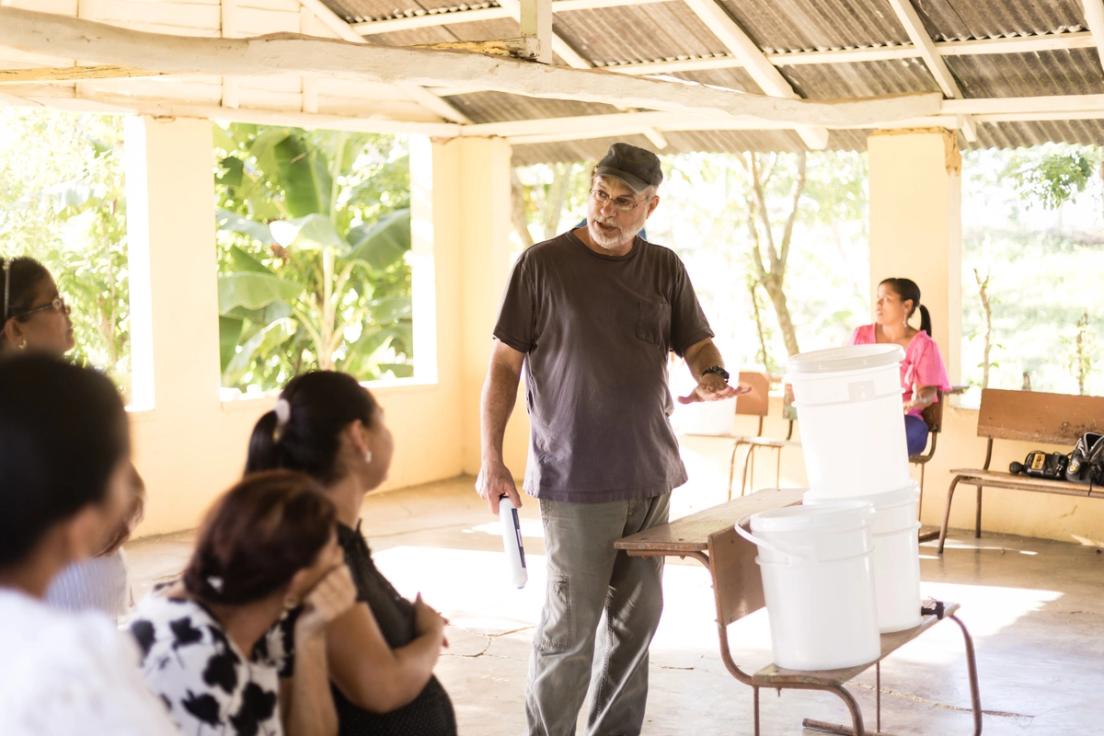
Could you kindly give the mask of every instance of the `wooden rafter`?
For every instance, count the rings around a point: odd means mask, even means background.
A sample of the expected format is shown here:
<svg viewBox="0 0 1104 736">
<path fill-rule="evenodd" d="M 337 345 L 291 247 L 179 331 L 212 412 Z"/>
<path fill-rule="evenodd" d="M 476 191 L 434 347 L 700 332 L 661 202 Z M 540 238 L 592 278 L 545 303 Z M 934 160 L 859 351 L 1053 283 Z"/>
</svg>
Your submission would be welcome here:
<svg viewBox="0 0 1104 736">
<path fill-rule="evenodd" d="M 1090 30 L 1096 48 L 1098 52 L 1098 61 L 1104 69 L 1104 4 L 1099 0 L 1081 0 L 1085 18 Z"/>
<path fill-rule="evenodd" d="M 715 0 L 683 0 L 686 5 L 722 43 L 731 54 L 741 62 L 745 69 L 762 91 L 771 96 L 795 99 L 800 98 L 789 83 L 764 55 L 762 51 L 746 33 Z M 804 126 L 796 130 L 807 147 L 819 151 L 827 147 L 829 135 L 824 127 Z"/>
<path fill-rule="evenodd" d="M 926 66 L 945 96 L 952 99 L 961 99 L 963 95 L 958 85 L 939 52 L 933 40 L 924 28 L 921 19 L 909 0 L 886 0 L 893 10 Z M 965 117 L 960 126 L 964 135 L 969 142 L 977 141 L 977 132 L 975 122 Z"/>
<path fill-rule="evenodd" d="M 471 122 L 463 113 L 450 103 L 422 87 L 405 83 L 401 87 L 408 97 L 445 119 L 455 123 L 465 124 Z M 340 38 L 351 43 L 365 43 L 365 39 L 357 33 L 327 5 L 320 0 L 300 0 L 300 5 L 310 12 Z"/>
<path fill-rule="evenodd" d="M 388 84 L 408 83 L 423 86 L 456 86 L 546 98 L 608 103 L 613 100 L 627 106 L 650 109 L 720 111 L 744 120 L 784 121 L 792 125 L 843 126 L 936 114 L 940 103 L 937 95 L 915 95 L 828 103 L 763 97 L 715 88 L 702 88 L 588 70 L 576 70 L 515 60 L 462 53 L 388 47 L 298 36 L 279 35 L 244 39 L 218 39 L 152 34 L 73 18 L 0 7 L 0 46 L 169 74 L 259 75 L 282 73 L 323 75 Z"/>
</svg>

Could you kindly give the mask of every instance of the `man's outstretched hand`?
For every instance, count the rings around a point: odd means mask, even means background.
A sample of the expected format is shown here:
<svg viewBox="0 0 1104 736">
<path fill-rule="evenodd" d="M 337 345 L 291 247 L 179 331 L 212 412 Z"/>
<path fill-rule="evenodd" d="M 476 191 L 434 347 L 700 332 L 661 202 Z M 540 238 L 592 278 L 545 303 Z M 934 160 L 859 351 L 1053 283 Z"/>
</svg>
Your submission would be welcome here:
<svg viewBox="0 0 1104 736">
<path fill-rule="evenodd" d="M 750 393 L 751 387 L 745 384 L 729 385 L 725 380 L 715 373 L 704 374 L 692 392 L 685 396 L 678 397 L 678 401 L 683 404 L 722 400 Z"/>
</svg>

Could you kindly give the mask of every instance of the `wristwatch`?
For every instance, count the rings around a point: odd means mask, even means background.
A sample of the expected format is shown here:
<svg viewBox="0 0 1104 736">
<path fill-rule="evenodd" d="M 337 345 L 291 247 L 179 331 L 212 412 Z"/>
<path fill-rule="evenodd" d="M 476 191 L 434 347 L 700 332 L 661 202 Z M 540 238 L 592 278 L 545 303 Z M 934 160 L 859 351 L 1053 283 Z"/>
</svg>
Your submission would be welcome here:
<svg viewBox="0 0 1104 736">
<path fill-rule="evenodd" d="M 730 374 L 722 366 L 714 365 L 703 370 L 701 375 L 712 374 L 717 374 L 727 383 L 730 378 Z"/>
</svg>

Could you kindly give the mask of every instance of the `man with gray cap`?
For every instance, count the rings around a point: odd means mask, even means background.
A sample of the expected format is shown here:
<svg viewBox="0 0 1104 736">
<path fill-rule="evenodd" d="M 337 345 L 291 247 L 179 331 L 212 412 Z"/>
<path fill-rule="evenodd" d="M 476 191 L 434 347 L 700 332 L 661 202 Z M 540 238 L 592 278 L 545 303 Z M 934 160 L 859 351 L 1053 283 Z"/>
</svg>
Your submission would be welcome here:
<svg viewBox="0 0 1104 736">
<path fill-rule="evenodd" d="M 539 500 L 545 534 L 548 580 L 544 608 L 534 639 L 526 704 L 530 735 L 551 736 L 574 735 L 577 717 L 592 678 L 594 689 L 587 731 L 594 736 L 639 734 L 643 722 L 647 692 L 648 650 L 662 611 L 661 559 L 628 557 L 611 546 L 619 538 L 667 522 L 670 491 L 688 480 L 668 417 L 673 409 L 667 378 L 667 356 L 671 350 L 684 357 L 698 385 L 681 403 L 731 398 L 742 390 L 727 383 L 729 377 L 682 262 L 672 251 L 637 236 L 660 202 L 656 191 L 664 175 L 654 153 L 625 143 L 615 143 L 593 171 L 586 224 L 528 249 L 514 266 L 494 334 L 495 341 L 481 402 L 482 463 L 476 486 L 495 514 L 503 496 L 518 506 L 522 503 L 502 453 L 503 436 L 524 368 L 531 430 L 524 488 Z"/>
</svg>

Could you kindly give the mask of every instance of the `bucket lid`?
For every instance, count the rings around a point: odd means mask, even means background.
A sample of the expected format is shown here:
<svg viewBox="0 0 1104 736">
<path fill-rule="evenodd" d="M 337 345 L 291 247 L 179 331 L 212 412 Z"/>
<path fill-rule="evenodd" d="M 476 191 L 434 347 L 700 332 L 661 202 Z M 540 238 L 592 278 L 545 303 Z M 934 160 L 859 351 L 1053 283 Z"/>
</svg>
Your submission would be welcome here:
<svg viewBox="0 0 1104 736">
<path fill-rule="evenodd" d="M 876 508 L 896 505 L 917 500 L 920 494 L 919 485 L 917 481 L 910 481 L 906 486 L 888 491 L 856 496 L 832 496 L 819 493 L 815 490 L 809 490 L 803 496 L 803 504 L 818 505 L 832 503 L 857 502 L 870 504 Z"/>
<path fill-rule="evenodd" d="M 785 507 L 755 514 L 750 517 L 752 532 L 781 532 L 852 528 L 867 524 L 873 512 L 873 507 L 868 503 L 853 501 L 842 501 L 833 504 Z"/>
<path fill-rule="evenodd" d="M 867 369 L 899 364 L 906 357 L 903 348 L 895 344 L 865 344 L 819 350 L 800 353 L 791 357 L 787 365 L 787 374 L 808 374 L 831 373 Z"/>
</svg>

